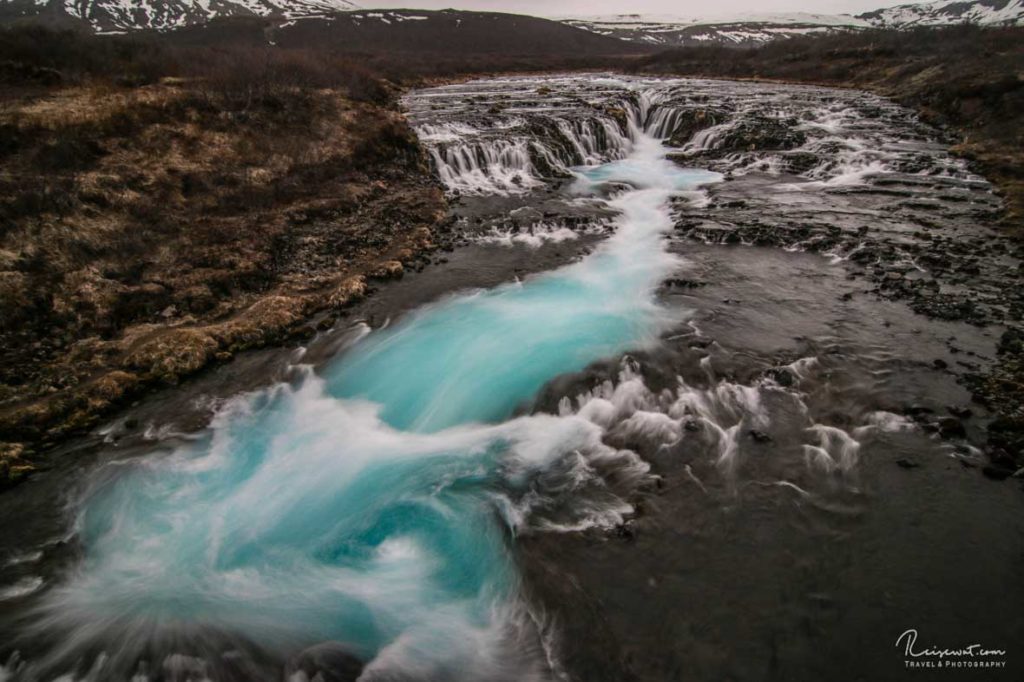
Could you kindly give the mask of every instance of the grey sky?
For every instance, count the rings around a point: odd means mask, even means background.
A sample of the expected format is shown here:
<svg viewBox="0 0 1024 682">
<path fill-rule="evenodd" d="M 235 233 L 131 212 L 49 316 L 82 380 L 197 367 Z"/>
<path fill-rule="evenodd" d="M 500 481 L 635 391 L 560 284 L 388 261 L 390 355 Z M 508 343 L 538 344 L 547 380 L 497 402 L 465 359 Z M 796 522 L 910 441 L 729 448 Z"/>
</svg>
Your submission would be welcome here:
<svg viewBox="0 0 1024 682">
<path fill-rule="evenodd" d="M 368 8 L 395 8 L 440 9 L 448 8 L 511 12 L 544 16 L 582 15 L 632 13 L 668 14 L 691 18 L 715 18 L 746 14 L 760 14 L 778 12 L 809 12 L 825 14 L 855 14 L 875 9 L 902 4 L 913 4 L 915 0 L 716 0 L 712 3 L 705 0 L 394 0 L 381 2 L 370 0 L 354 0 L 360 6 Z"/>
</svg>

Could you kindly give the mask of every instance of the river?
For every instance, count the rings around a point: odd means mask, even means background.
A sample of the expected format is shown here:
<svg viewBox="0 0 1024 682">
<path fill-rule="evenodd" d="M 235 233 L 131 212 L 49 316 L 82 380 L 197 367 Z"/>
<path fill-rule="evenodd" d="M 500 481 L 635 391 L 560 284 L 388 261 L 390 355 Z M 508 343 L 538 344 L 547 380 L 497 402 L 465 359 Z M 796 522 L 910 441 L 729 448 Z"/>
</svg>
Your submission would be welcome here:
<svg viewBox="0 0 1024 682">
<path fill-rule="evenodd" d="M 101 430 L 79 464 L 63 463 L 0 500 L 5 516 L 0 616 L 8 641 L 1 679 L 144 680 L 518 680 L 819 679 L 842 665 L 881 679 L 903 670 L 895 639 L 912 626 L 1005 648 L 1023 632 L 1019 580 L 1024 522 L 1019 491 L 979 475 L 982 411 L 949 421 L 971 401 L 956 374 L 991 359 L 997 330 L 968 317 L 915 315 L 908 306 L 939 305 L 966 291 L 982 312 L 999 309 L 998 270 L 1018 263 L 995 254 L 974 283 L 929 268 L 927 244 L 973 237 L 999 204 L 990 189 L 909 113 L 874 95 L 810 88 L 586 75 L 495 79 L 413 92 L 404 103 L 449 194 L 466 245 L 428 269 L 387 287 L 348 322 L 294 351 L 255 354 L 164 397 L 155 398 Z M 146 423 L 145 434 L 129 434 L 128 421 Z M 57 496 L 65 505 L 40 513 Z"/>
</svg>

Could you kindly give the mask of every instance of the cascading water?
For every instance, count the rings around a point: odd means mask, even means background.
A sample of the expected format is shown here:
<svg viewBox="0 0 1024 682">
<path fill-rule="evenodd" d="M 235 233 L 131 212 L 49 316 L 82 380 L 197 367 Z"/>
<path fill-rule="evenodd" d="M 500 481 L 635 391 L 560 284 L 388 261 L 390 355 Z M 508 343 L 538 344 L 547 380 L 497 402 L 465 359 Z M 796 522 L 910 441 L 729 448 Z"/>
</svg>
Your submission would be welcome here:
<svg viewBox="0 0 1024 682">
<path fill-rule="evenodd" d="M 619 524 L 631 507 L 596 480 L 595 469 L 615 464 L 620 481 L 642 481 L 648 467 L 632 453 L 603 443 L 603 422 L 578 415 L 513 417 L 551 379 L 617 353 L 654 344 L 673 319 L 653 298 L 659 284 L 680 262 L 663 247 L 663 236 L 672 226 L 668 202 L 720 177 L 712 172 L 681 168 L 665 159 L 665 147 L 630 123 L 626 133 L 594 135 L 592 125 L 563 127 L 579 135 L 580 153 L 593 162 L 611 140 L 620 160 L 577 170 L 573 192 L 586 195 L 611 182 L 632 187 L 609 202 L 619 213 L 614 234 L 582 261 L 525 281 L 451 298 L 419 310 L 393 327 L 368 334 L 319 377 L 301 368 L 293 382 L 232 400 L 201 438 L 162 456 L 102 467 L 80 503 L 76 528 L 86 552 L 80 567 L 65 583 L 51 590 L 35 613 L 34 629 L 62 633 L 44 665 L 56 671 L 87 651 L 106 651 L 98 664 L 110 679 L 138 674 L 147 651 L 181 647 L 194 652 L 196 638 L 240 637 L 280 656 L 322 642 L 335 642 L 345 653 L 367 663 L 361 679 L 508 680 L 547 679 L 552 669 L 543 652 L 541 620 L 522 600 L 508 539 L 541 516 L 550 527 L 579 528 Z M 441 156 L 460 169 L 460 179 L 477 163 L 492 184 L 500 167 L 526 163 L 510 151 L 476 157 L 449 149 Z M 580 495 L 579 504 L 558 502 L 565 495 Z M 546 472 L 547 484 L 536 483 L 537 473 Z"/>
<path fill-rule="evenodd" d="M 544 89 L 545 105 L 538 107 L 535 100 L 537 93 L 529 91 L 527 80 L 509 95 L 503 95 L 502 103 L 508 110 L 493 106 L 489 119 L 477 125 L 436 121 L 421 124 L 418 128 L 421 140 L 430 145 L 431 160 L 439 177 L 450 191 L 468 194 L 514 194 L 534 189 L 553 177 L 570 177 L 572 167 L 598 164 L 623 158 L 629 154 L 638 131 L 646 129 L 648 98 L 641 94 L 628 98 L 617 82 L 599 91 L 596 98 L 582 106 L 579 101 L 553 99 Z"/>
</svg>

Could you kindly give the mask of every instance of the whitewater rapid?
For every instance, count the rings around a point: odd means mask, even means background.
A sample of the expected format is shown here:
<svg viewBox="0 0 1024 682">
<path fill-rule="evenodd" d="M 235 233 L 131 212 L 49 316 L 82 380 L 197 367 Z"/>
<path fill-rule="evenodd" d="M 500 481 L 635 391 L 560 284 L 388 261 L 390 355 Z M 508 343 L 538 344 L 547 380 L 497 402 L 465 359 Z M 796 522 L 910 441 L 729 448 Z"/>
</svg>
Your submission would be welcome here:
<svg viewBox="0 0 1024 682">
<path fill-rule="evenodd" d="M 601 439 L 610 419 L 604 404 L 548 415 L 515 416 L 548 381 L 601 359 L 653 345 L 678 318 L 655 300 L 655 290 L 682 262 L 664 248 L 663 237 L 671 228 L 670 199 L 700 199 L 700 186 L 721 178 L 713 172 L 681 168 L 665 159 L 666 148 L 633 121 L 628 154 L 610 163 L 576 169 L 572 192 L 585 196 L 625 186 L 609 203 L 617 213 L 614 233 L 588 256 L 558 270 L 490 290 L 469 292 L 426 306 L 387 329 L 368 332 L 320 375 L 299 365 L 293 381 L 231 400 L 199 438 L 164 455 L 113 463 L 97 471 L 77 505 L 75 530 L 85 550 L 80 567 L 66 582 L 47 592 L 31 628 L 60 634 L 60 645 L 48 655 L 47 665 L 56 671 L 86 651 L 103 651 L 101 666 L 113 676 L 135 674 L 146 650 L 196 649 L 196 642 L 240 638 L 281 656 L 326 641 L 367 664 L 360 680 L 390 679 L 390 674 L 440 680 L 547 679 L 552 671 L 543 614 L 533 612 L 521 593 L 511 544 L 521 531 L 614 527 L 632 512 L 629 502 L 606 486 L 597 471 L 613 467 L 625 488 L 646 478 L 649 466 L 632 452 L 609 446 Z"/>
</svg>

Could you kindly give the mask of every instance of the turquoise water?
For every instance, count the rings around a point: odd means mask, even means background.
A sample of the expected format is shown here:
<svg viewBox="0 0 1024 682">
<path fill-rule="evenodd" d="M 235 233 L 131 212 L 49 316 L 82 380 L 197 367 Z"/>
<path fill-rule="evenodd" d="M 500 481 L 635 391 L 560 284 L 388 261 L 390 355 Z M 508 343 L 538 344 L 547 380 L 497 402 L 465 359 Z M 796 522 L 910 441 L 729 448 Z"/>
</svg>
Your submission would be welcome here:
<svg viewBox="0 0 1024 682">
<path fill-rule="evenodd" d="M 654 303 L 653 289 L 677 263 L 660 245 L 663 233 L 672 228 L 665 202 L 672 193 L 688 190 L 717 179 L 717 173 L 681 168 L 661 158 L 661 145 L 645 139 L 631 158 L 582 171 L 575 190 L 584 193 L 598 183 L 609 181 L 628 182 L 639 188 L 611 202 L 623 212 L 616 234 L 591 256 L 578 263 L 534 279 L 454 299 L 419 311 L 397 328 L 380 332 L 369 338 L 328 372 L 328 390 L 337 397 L 362 397 L 382 405 L 381 418 L 396 428 L 430 432 L 469 422 L 492 422 L 507 418 L 516 406 L 532 397 L 548 381 L 557 375 L 581 369 L 593 361 L 655 340 L 665 320 L 665 312 Z"/>
<path fill-rule="evenodd" d="M 582 171 L 573 191 L 586 194 L 605 181 L 625 181 L 635 187 L 610 202 L 620 211 L 615 234 L 582 261 L 526 281 L 461 295 L 422 308 L 390 328 L 369 334 L 318 376 L 308 372 L 301 381 L 238 398 L 223 410 L 201 439 L 166 455 L 104 467 L 77 516 L 86 557 L 74 578 L 48 595 L 45 622 L 68 631 L 66 649 L 115 637 L 125 649 L 199 625 L 239 632 L 266 646 L 285 650 L 326 640 L 336 640 L 378 669 L 414 670 L 423 675 L 486 679 L 507 666 L 507 649 L 520 639 L 524 618 L 509 541 L 528 510 L 521 503 L 533 475 L 570 454 L 601 449 L 601 428 L 579 417 L 511 417 L 550 379 L 608 356 L 653 343 L 673 319 L 654 300 L 655 287 L 680 263 L 662 247 L 663 236 L 671 227 L 667 200 L 718 179 L 714 173 L 680 168 L 664 159 L 662 145 L 642 135 L 629 159 Z"/>
</svg>

